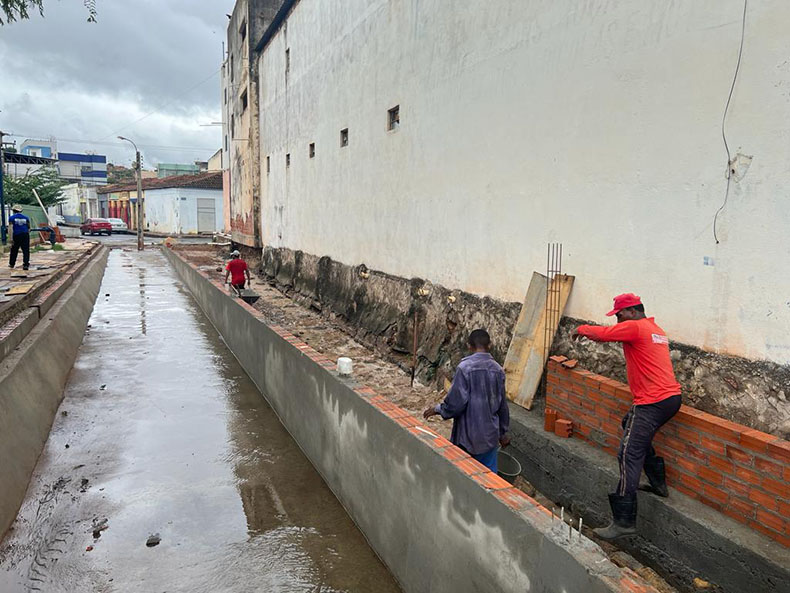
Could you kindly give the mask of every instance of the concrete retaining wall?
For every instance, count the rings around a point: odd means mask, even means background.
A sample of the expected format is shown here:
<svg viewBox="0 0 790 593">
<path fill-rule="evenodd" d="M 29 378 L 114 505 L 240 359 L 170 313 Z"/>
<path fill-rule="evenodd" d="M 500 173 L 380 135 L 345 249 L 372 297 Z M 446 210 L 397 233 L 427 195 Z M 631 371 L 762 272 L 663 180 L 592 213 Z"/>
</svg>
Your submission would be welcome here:
<svg viewBox="0 0 790 593">
<path fill-rule="evenodd" d="M 369 389 L 340 380 L 332 370 L 333 363 L 281 328 L 266 326 L 257 311 L 237 299 L 230 298 L 222 286 L 188 265 L 175 252 L 164 250 L 183 281 L 294 438 L 407 593 L 473 591 L 482 592 L 583 592 L 624 591 L 655 592 L 632 571 L 616 568 L 593 542 L 553 520 L 548 510 L 489 471 L 407 413 Z"/>
<path fill-rule="evenodd" d="M 13 521 L 26 491 L 28 483 L 47 438 L 55 413 L 62 398 L 65 383 L 84 335 L 85 328 L 98 293 L 106 264 L 108 251 L 103 248 L 95 252 L 80 275 L 73 277 L 72 284 L 53 306 L 47 299 L 41 302 L 51 306 L 47 314 L 0 364 L 0 474 L 2 481 L 0 492 L 0 537 Z M 28 317 L 38 318 L 38 312 Z"/>
</svg>

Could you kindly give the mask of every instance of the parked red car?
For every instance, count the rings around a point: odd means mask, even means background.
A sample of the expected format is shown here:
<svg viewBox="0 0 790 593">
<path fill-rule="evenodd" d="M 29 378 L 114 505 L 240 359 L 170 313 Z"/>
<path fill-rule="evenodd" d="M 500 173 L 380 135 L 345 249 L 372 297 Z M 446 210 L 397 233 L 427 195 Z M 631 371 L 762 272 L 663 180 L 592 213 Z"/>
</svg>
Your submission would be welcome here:
<svg viewBox="0 0 790 593">
<path fill-rule="evenodd" d="M 82 235 L 88 234 L 92 235 L 106 233 L 107 235 L 111 235 L 112 231 L 111 223 L 107 219 L 101 218 L 89 218 L 81 225 L 80 230 Z"/>
</svg>

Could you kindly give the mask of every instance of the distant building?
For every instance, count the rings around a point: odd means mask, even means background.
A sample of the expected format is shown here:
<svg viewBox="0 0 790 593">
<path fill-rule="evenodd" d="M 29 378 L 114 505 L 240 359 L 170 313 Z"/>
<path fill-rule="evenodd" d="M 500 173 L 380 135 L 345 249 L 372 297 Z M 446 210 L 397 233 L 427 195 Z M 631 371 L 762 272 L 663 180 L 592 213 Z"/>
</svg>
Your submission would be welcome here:
<svg viewBox="0 0 790 593">
<path fill-rule="evenodd" d="M 223 164 L 223 152 L 221 148 L 211 156 L 207 163 L 207 171 L 213 172 L 220 171 L 224 169 Z"/>
<path fill-rule="evenodd" d="M 20 150 L 20 154 L 38 157 L 51 158 L 56 158 L 57 152 L 57 145 L 55 139 L 44 140 L 26 139 L 21 145 Z"/>
<path fill-rule="evenodd" d="M 87 185 L 103 185 L 107 183 L 107 165 L 106 156 L 93 153 L 78 153 L 58 152 L 57 143 L 53 137 L 47 140 L 33 139 L 26 139 L 20 146 L 18 164 L 22 164 L 23 157 L 50 159 L 52 161 L 44 164 L 56 164 L 60 177 L 66 180 Z"/>
<path fill-rule="evenodd" d="M 107 170 L 106 155 L 70 153 L 59 152 L 57 156 L 58 160 L 58 167 L 61 177 L 68 180 L 82 183 L 86 185 L 107 185 Z"/>
<path fill-rule="evenodd" d="M 145 204 L 145 229 L 150 232 L 171 235 L 212 234 L 223 230 L 224 220 L 222 172 L 207 172 L 195 175 L 184 175 L 153 179 L 143 179 L 142 185 Z M 123 219 L 131 229 L 136 229 L 136 183 L 131 182 L 98 188 L 99 200 L 99 212 L 102 217 L 113 217 Z"/>
<path fill-rule="evenodd" d="M 189 175 L 195 175 L 206 170 L 208 164 L 202 163 L 207 166 L 201 167 L 199 162 L 192 164 L 162 163 L 158 164 L 156 170 L 158 179 L 174 176 Z"/>
<path fill-rule="evenodd" d="M 63 187 L 61 193 L 64 199 L 54 207 L 56 213 L 64 216 L 67 223 L 74 224 L 79 224 L 87 218 L 99 217 L 99 211 L 97 190 L 96 186 L 90 186 L 79 183 L 73 183 Z"/>
</svg>

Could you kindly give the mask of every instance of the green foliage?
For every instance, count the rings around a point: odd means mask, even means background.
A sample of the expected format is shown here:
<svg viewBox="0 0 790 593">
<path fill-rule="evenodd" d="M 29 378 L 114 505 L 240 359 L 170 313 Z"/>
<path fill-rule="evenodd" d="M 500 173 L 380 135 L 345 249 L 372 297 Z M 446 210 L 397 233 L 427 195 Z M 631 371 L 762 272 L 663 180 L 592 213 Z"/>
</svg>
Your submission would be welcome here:
<svg viewBox="0 0 790 593">
<path fill-rule="evenodd" d="M 31 11 L 38 11 L 41 16 L 43 16 L 43 0 L 0 0 L 0 26 L 19 20 L 29 19 Z M 83 0 L 83 3 L 88 13 L 87 21 L 91 23 L 95 23 L 97 19 L 96 0 Z"/>
<path fill-rule="evenodd" d="M 8 205 L 19 204 L 31 204 L 38 205 L 32 189 L 36 189 L 45 207 L 54 205 L 62 201 L 61 188 L 68 183 L 60 178 L 55 167 L 43 167 L 22 177 L 14 178 L 9 175 L 3 175 L 4 200 Z"/>
<path fill-rule="evenodd" d="M 29 18 L 29 10 L 37 10 L 43 17 L 43 0 L 0 0 L 0 26 L 17 20 Z"/>
<path fill-rule="evenodd" d="M 118 166 L 110 164 L 107 166 L 108 172 L 107 181 L 109 185 L 128 182 L 133 182 L 136 180 L 135 173 L 135 169 Z"/>
</svg>

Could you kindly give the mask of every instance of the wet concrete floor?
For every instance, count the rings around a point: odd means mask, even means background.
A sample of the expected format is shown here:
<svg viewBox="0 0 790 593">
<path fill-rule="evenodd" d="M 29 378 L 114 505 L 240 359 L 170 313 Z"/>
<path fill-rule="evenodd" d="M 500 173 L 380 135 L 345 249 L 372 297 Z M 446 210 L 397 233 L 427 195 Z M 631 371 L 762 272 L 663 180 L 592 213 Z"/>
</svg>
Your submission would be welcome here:
<svg viewBox="0 0 790 593">
<path fill-rule="evenodd" d="M 67 384 L 64 399 L 16 523 L 0 546 L 0 592 L 7 593 L 34 591 L 61 592 L 262 592 L 399 591 L 395 582 L 346 513 L 296 445 L 175 275 L 161 253 L 113 250 L 86 336 Z M 148 548 L 148 537 L 157 534 L 162 542 Z"/>
</svg>

